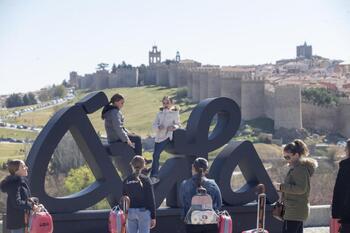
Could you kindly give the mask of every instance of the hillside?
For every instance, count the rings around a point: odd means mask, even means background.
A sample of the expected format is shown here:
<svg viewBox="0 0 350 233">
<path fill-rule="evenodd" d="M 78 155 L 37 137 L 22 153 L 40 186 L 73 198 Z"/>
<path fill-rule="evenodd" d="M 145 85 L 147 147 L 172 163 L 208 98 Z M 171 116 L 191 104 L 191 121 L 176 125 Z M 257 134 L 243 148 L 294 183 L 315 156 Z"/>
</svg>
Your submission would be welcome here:
<svg viewBox="0 0 350 233">
<path fill-rule="evenodd" d="M 166 88 L 151 86 L 146 87 L 128 88 L 116 88 L 103 90 L 109 98 L 116 93 L 122 93 L 126 99 L 126 103 L 123 110 L 126 120 L 126 127 L 132 131 L 143 136 L 151 135 L 151 125 L 158 110 L 161 105 L 161 98 L 166 95 L 174 96 L 176 93 L 176 88 Z M 39 111 L 28 113 L 16 118 L 12 120 L 13 123 L 20 124 L 26 124 L 38 126 L 44 126 L 53 115 L 57 111 L 62 108 L 73 104 L 89 93 L 87 92 L 79 92 L 77 96 L 73 101 Z M 97 132 L 105 134 L 103 123 L 101 116 L 101 109 L 99 111 L 89 116 Z M 181 110 L 181 119 L 184 124 L 187 121 L 190 111 L 189 111 L 194 105 L 179 102 Z"/>
</svg>

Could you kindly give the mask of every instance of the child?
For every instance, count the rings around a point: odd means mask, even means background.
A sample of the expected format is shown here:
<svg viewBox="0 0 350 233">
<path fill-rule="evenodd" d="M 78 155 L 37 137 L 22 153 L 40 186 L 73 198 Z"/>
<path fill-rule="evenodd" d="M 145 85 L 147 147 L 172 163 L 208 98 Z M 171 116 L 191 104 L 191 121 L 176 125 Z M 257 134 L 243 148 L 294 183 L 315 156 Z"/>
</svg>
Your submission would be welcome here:
<svg viewBox="0 0 350 233">
<path fill-rule="evenodd" d="M 143 157 L 136 155 L 131 161 L 131 165 L 134 173 L 124 180 L 123 185 L 123 195 L 130 197 L 130 208 L 128 209 L 127 230 L 128 233 L 149 233 L 151 229 L 155 227 L 156 223 L 155 210 L 156 210 L 155 203 L 155 199 L 152 185 L 149 178 L 141 173 L 145 166 L 145 161 Z"/>
</svg>

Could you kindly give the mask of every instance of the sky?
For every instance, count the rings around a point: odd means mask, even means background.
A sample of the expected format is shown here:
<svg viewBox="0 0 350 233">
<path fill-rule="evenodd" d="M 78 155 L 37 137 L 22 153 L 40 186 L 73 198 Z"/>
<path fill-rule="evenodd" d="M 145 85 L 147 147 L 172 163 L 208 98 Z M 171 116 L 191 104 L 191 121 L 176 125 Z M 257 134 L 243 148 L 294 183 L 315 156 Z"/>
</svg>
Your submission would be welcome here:
<svg viewBox="0 0 350 233">
<path fill-rule="evenodd" d="M 52 84 L 57 84 L 69 78 L 69 71 L 76 71 L 81 75 L 94 72 L 98 63 L 118 64 L 124 61 L 133 65 L 148 64 L 148 52 L 154 44 L 162 51 L 162 58 L 174 59 L 178 50 L 182 59 L 193 59 L 203 64 L 226 65 L 241 65 L 271 63 L 283 58 L 295 58 L 296 46 L 306 42 L 312 45 L 314 54 L 333 59 L 350 60 L 350 0 L 201 0 L 178 0 L 174 1 L 156 0 L 139 1 L 133 0 L 44 0 L 0 0 L 0 94 L 33 91 Z"/>
</svg>

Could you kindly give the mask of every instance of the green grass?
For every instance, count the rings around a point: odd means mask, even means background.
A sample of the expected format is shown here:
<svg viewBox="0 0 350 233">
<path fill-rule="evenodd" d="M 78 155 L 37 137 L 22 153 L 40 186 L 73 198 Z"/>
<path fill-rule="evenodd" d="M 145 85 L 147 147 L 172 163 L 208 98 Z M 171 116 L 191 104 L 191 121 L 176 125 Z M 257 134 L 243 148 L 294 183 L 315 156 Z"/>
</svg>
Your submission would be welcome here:
<svg viewBox="0 0 350 233">
<path fill-rule="evenodd" d="M 36 138 L 38 134 L 37 132 L 33 132 L 21 130 L 14 129 L 0 128 L 0 137 L 3 138 L 13 138 L 22 140 L 29 139 L 34 139 Z"/>
<path fill-rule="evenodd" d="M 9 159 L 24 159 L 26 153 L 28 153 L 29 149 L 29 145 L 25 144 L 13 143 L 0 143 L 0 165 L 2 165 L 2 163 L 7 161 Z"/>
<path fill-rule="evenodd" d="M 146 86 L 148 87 L 124 88 L 116 88 L 103 90 L 109 98 L 116 93 L 121 93 L 125 96 L 126 100 L 123 110 L 122 110 L 126 120 L 126 127 L 131 131 L 142 136 L 152 135 L 151 126 L 161 104 L 162 97 L 166 95 L 175 96 L 176 94 L 176 88 L 164 88 L 153 86 Z M 74 100 L 69 103 L 66 103 L 39 111 L 28 113 L 14 119 L 11 122 L 18 124 L 41 126 L 45 126 L 49 119 L 60 109 L 73 104 L 89 93 L 80 92 Z M 89 116 L 97 132 L 105 135 L 104 123 L 101 117 L 102 108 L 100 110 Z M 194 105 L 189 104 L 182 102 L 177 103 L 181 109 L 181 120 L 183 124 L 185 124 Z"/>
</svg>

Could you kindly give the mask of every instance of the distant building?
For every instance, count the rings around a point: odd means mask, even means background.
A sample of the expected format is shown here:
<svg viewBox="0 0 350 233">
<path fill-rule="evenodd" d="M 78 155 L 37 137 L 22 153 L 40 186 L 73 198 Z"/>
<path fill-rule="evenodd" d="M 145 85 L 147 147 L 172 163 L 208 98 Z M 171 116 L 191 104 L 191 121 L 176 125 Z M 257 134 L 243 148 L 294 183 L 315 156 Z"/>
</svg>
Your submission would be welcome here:
<svg viewBox="0 0 350 233">
<path fill-rule="evenodd" d="M 305 43 L 304 41 L 304 45 L 297 46 L 297 58 L 304 58 L 311 59 L 312 57 L 312 47 L 311 45 L 307 45 L 306 41 Z"/>
<path fill-rule="evenodd" d="M 161 51 L 158 51 L 158 50 L 157 46 L 153 46 L 152 49 L 152 51 L 149 51 L 149 65 L 155 64 L 157 63 L 161 63 Z"/>
</svg>

